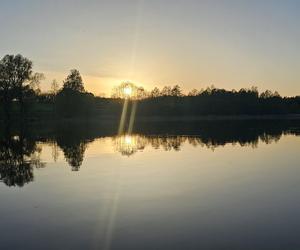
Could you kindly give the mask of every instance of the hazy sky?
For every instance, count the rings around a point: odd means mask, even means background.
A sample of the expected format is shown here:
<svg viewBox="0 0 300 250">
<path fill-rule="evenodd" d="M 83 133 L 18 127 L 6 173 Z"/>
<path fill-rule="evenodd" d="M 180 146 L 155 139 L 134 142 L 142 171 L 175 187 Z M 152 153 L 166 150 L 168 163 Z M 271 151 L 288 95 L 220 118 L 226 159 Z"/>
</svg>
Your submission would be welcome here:
<svg viewBox="0 0 300 250">
<path fill-rule="evenodd" d="M 184 0 L 76 0 L 0 0 L 0 56 L 10 53 L 20 53 L 34 61 L 34 71 L 44 72 L 47 78 L 42 87 L 48 90 L 50 81 L 55 78 L 61 82 L 72 68 L 78 68 L 84 77 L 86 89 L 96 94 L 103 93 L 109 94 L 112 87 L 128 79 L 148 89 L 157 86 L 180 84 L 185 91 L 194 88 L 202 88 L 212 84 L 218 87 L 227 89 L 256 86 L 263 90 L 267 88 L 278 91 L 284 95 L 293 95 L 300 94 L 300 1 L 296 0 L 251 0 L 244 1 L 222 0 L 218 1 Z"/>
</svg>

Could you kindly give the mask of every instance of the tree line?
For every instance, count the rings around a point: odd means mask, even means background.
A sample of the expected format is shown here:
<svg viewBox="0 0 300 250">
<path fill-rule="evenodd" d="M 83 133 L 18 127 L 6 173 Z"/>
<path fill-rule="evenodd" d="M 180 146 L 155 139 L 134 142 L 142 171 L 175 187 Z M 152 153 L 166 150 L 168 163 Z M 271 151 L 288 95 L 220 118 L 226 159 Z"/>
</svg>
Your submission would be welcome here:
<svg viewBox="0 0 300 250">
<path fill-rule="evenodd" d="M 94 95 L 85 91 L 83 81 L 79 71 L 75 69 L 71 70 L 69 75 L 65 79 L 61 88 L 59 88 L 59 84 L 54 79 L 51 84 L 51 92 L 46 93 L 42 93 L 40 89 L 41 81 L 45 79 L 44 73 L 33 72 L 33 64 L 31 60 L 18 54 L 19 55 L 5 55 L 0 61 L 0 93 L 1 113 L 5 120 L 9 120 L 12 115 L 25 119 L 36 113 L 48 115 L 56 114 L 62 116 L 85 114 L 89 114 L 93 107 Z"/>
<path fill-rule="evenodd" d="M 156 87 L 150 91 L 146 91 L 143 87 L 138 87 L 132 83 L 126 82 L 114 88 L 111 98 L 97 97 L 85 90 L 83 81 L 79 71 L 75 69 L 71 70 L 69 74 L 62 83 L 60 87 L 57 81 L 53 80 L 51 84 L 51 92 L 43 93 L 40 89 L 40 84 L 45 78 L 44 73 L 33 72 L 33 65 L 32 61 L 21 55 L 6 55 L 0 61 L 0 91 L 1 117 L 5 120 L 10 120 L 12 116 L 24 119 L 28 119 L 36 117 L 44 119 L 66 117 L 89 117 L 97 115 L 102 115 L 119 117 L 122 111 L 123 104 L 125 99 L 129 100 L 129 105 L 133 102 L 138 102 L 137 116 L 167 116 L 216 115 L 254 115 L 277 114 L 300 114 L 300 97 L 282 97 L 277 91 L 273 92 L 269 90 L 260 93 L 255 86 L 248 89 L 243 88 L 237 91 L 221 89 L 212 86 L 200 90 L 194 89 L 185 95 L 179 85 L 171 86 L 166 86 L 161 89 Z"/>
</svg>

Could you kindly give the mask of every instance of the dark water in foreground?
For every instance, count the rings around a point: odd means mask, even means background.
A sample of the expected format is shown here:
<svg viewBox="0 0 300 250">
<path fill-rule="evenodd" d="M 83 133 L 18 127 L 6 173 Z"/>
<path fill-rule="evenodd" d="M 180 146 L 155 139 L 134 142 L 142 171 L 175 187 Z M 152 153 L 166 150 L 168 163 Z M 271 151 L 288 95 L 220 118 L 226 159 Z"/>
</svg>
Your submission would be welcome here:
<svg viewBox="0 0 300 250">
<path fill-rule="evenodd" d="M 17 129 L 1 130 L 0 143 L 0 249 L 185 249 L 300 249 L 300 203 L 298 198 L 300 190 L 300 123 L 296 121 L 240 122 L 220 121 L 218 122 L 139 124 L 131 135 L 116 135 L 117 128 L 113 125 L 85 124 L 63 124 L 44 126 L 22 126 Z"/>
</svg>

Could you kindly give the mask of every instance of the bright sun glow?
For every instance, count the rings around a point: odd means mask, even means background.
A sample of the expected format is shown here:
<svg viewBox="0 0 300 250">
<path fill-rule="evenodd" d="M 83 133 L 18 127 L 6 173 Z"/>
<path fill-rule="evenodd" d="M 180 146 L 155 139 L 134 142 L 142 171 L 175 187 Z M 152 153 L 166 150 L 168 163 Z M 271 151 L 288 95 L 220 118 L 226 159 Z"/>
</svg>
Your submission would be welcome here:
<svg viewBox="0 0 300 250">
<path fill-rule="evenodd" d="M 131 144 L 132 143 L 132 139 L 131 136 L 126 135 L 125 138 L 125 143 L 127 144 Z"/>
<path fill-rule="evenodd" d="M 131 96 L 132 92 L 132 88 L 128 86 L 129 87 L 125 87 L 124 90 L 124 94 L 128 96 Z"/>
</svg>

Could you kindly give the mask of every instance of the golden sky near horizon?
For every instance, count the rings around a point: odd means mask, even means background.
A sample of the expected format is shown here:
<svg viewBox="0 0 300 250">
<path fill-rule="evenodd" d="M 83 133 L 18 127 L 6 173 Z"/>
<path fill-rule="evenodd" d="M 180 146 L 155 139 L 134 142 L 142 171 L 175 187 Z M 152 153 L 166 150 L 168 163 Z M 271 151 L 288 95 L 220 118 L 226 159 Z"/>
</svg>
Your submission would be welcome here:
<svg viewBox="0 0 300 250">
<path fill-rule="evenodd" d="M 109 96 L 113 87 L 124 81 L 130 81 L 149 90 L 156 86 L 160 88 L 166 85 L 179 84 L 185 92 L 195 88 L 200 89 L 212 85 L 221 88 L 229 89 L 256 86 L 262 91 L 266 89 L 277 90 L 283 95 L 300 95 L 299 73 L 300 65 L 300 53 L 299 48 L 300 40 L 299 17 L 300 2 L 295 0 L 279 1 L 259 1 L 233 0 L 223 1 L 213 0 L 209 1 L 183 0 L 117 0 L 107 1 L 59 0 L 47 1 L 29 0 L 25 2 L 13 0 L 3 0 L 0 4 L 0 21 L 5 24 L 10 20 L 9 25 L 0 25 L 1 38 L 0 55 L 20 53 L 34 61 L 34 70 L 45 73 L 46 79 L 41 86 L 43 90 L 49 89 L 51 80 L 56 79 L 61 84 L 71 69 L 76 68 L 81 72 L 85 83 L 85 88 L 97 95 L 102 94 Z"/>
</svg>

